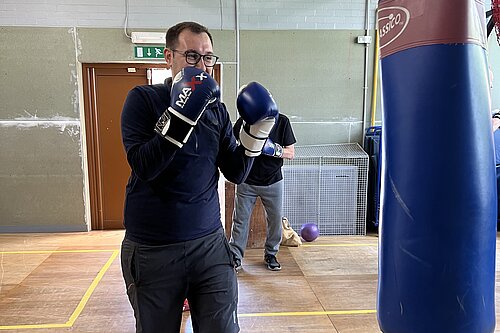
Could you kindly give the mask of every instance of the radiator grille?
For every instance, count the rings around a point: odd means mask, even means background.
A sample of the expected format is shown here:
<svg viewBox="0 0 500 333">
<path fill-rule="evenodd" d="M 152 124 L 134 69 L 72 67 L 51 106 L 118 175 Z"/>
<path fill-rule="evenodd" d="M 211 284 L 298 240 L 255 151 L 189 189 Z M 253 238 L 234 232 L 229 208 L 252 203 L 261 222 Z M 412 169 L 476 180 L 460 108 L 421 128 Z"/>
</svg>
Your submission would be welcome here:
<svg viewBox="0 0 500 333">
<path fill-rule="evenodd" d="M 289 220 L 292 227 L 298 232 L 302 224 L 312 222 L 317 224 L 321 235 L 366 235 L 366 215 L 368 168 L 368 156 L 356 142 L 352 144 L 339 144 L 304 146 L 295 146 L 295 159 L 285 161 L 283 168 L 284 182 L 284 214 Z"/>
</svg>

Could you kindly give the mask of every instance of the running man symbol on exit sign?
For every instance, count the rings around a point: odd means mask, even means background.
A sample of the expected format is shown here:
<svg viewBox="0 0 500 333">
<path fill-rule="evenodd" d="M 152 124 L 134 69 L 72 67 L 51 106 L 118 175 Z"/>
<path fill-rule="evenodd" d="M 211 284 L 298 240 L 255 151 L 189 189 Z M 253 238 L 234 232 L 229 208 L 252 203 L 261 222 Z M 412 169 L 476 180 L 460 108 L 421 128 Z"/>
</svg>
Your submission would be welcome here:
<svg viewBox="0 0 500 333">
<path fill-rule="evenodd" d="M 134 47 L 135 51 L 135 58 L 144 59 L 161 59 L 165 56 L 163 56 L 164 47 L 158 46 L 154 47 L 140 46 L 136 46 Z"/>
</svg>

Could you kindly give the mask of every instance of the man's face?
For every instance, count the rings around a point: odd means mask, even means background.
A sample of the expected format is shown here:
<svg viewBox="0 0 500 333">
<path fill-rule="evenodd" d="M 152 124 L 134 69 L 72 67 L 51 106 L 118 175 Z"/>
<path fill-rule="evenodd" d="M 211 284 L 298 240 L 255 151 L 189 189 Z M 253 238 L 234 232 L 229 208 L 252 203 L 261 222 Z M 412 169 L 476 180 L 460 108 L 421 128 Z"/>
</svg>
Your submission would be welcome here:
<svg viewBox="0 0 500 333">
<path fill-rule="evenodd" d="M 178 72 L 185 67 L 194 66 L 192 65 L 187 63 L 184 53 L 187 51 L 194 51 L 201 55 L 213 54 L 213 46 L 207 33 L 196 34 L 185 28 L 179 35 L 178 42 L 175 48 L 175 51 L 165 48 L 164 55 L 167 65 L 172 71 L 172 76 L 175 77 Z M 211 75 L 212 75 L 213 67 L 206 67 L 202 58 L 195 66 Z"/>
</svg>

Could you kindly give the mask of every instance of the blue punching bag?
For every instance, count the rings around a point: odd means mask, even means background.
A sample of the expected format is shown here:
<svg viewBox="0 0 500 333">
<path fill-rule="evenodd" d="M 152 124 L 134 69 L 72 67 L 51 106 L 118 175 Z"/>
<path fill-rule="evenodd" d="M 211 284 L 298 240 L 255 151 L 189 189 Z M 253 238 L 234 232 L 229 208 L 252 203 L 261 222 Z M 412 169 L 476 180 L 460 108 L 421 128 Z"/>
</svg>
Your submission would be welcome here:
<svg viewBox="0 0 500 333">
<path fill-rule="evenodd" d="M 485 12 L 483 0 L 380 0 L 378 10 L 383 108 L 382 173 L 379 266 L 379 280 L 377 300 L 378 319 L 381 330 L 386 333 L 474 333 L 493 332 L 495 325 L 495 276 L 496 196 L 494 154 L 490 115 L 490 96 L 486 55 Z"/>
</svg>

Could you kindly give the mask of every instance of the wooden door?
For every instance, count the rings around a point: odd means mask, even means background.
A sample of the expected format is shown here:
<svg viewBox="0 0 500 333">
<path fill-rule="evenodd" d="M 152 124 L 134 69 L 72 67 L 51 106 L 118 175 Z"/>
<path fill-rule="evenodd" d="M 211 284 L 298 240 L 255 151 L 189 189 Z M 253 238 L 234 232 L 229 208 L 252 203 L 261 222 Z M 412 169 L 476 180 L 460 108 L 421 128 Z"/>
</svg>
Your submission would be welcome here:
<svg viewBox="0 0 500 333">
<path fill-rule="evenodd" d="M 130 168 L 127 162 L 122 142 L 120 121 L 123 104 L 130 89 L 138 85 L 150 84 L 150 68 L 164 68 L 163 64 L 83 64 L 84 103 L 89 181 L 91 224 L 92 230 L 111 229 L 123 229 L 123 210 L 126 184 L 130 175 Z M 220 68 L 218 64 L 214 70 L 214 78 L 220 83 Z"/>
<path fill-rule="evenodd" d="M 112 229 L 123 228 L 123 207 L 125 187 L 130 171 L 126 158 L 121 138 L 120 118 L 123 105 L 129 90 L 135 86 L 148 83 L 146 68 L 138 68 L 134 65 L 121 64 L 117 65 L 95 64 L 97 65 L 84 65 L 84 106 L 85 112 L 90 190 L 92 229 Z"/>
</svg>

